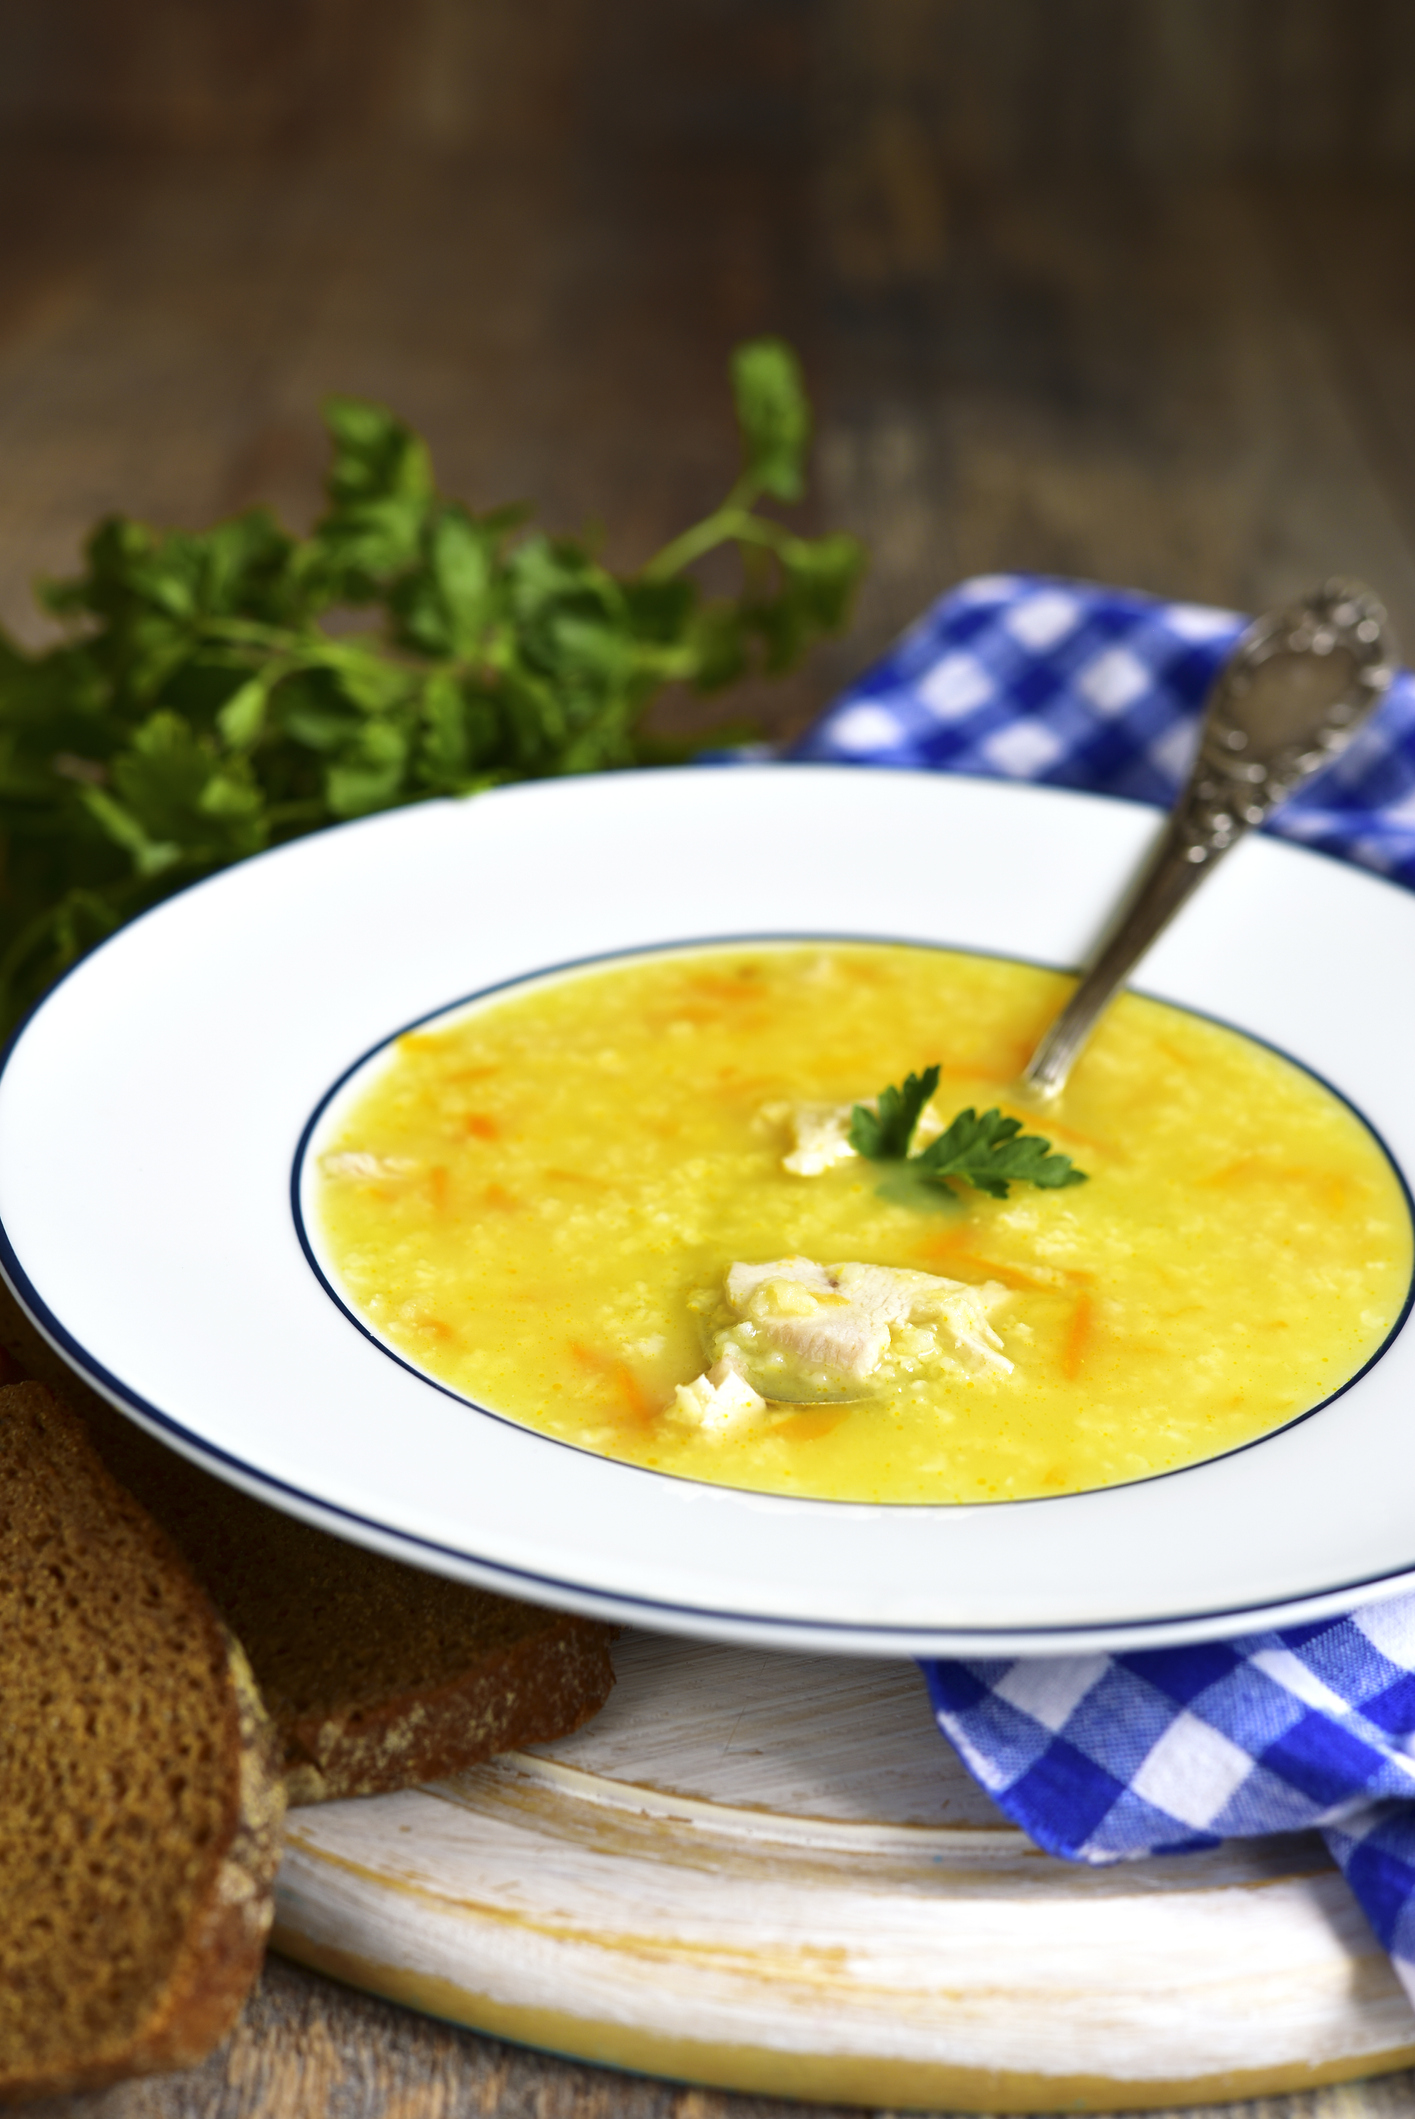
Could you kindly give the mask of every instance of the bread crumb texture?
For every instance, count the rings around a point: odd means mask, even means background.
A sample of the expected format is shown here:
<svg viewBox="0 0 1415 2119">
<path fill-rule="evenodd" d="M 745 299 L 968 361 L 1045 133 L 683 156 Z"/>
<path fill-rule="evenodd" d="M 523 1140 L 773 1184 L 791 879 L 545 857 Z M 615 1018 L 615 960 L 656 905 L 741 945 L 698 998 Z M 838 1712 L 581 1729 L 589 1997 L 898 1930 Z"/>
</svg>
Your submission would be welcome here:
<svg viewBox="0 0 1415 2119">
<path fill-rule="evenodd" d="M 115 1417 L 96 1437 L 109 1465 L 168 1531 L 250 1657 L 263 1700 L 277 1730 L 290 1800 L 295 1803 L 384 1792 L 453 1773 L 505 1749 L 566 1734 L 599 1710 L 612 1687 L 611 1629 L 415 1569 L 280 1513 L 220 1482 Z"/>
<path fill-rule="evenodd" d="M 0 1387 L 0 2102 L 99 2085 L 130 2074 L 195 2063 L 231 2026 L 260 1962 L 270 1921 L 283 1799 L 262 1707 L 244 1659 L 165 1534 L 105 1470 L 75 1417 L 38 1382 Z"/>
<path fill-rule="evenodd" d="M 140 1430 L 67 1369 L 0 1283 L 0 1355 L 18 1373 L 40 1377 L 77 1409 L 106 1468 L 167 1533 L 247 1654 L 277 1735 L 291 1803 L 386 1792 L 455 1773 L 500 1751 L 565 1735 L 597 1713 L 612 1689 L 611 1628 L 433 1575 L 340 1539 L 269 1507 L 215 1478 Z"/>
</svg>

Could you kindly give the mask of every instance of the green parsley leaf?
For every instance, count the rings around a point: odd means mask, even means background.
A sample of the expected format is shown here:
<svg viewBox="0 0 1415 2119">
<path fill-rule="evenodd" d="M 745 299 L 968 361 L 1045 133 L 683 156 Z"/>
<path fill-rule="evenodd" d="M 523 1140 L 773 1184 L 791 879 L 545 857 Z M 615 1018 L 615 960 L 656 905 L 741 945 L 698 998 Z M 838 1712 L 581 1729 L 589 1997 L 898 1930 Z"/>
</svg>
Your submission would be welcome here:
<svg viewBox="0 0 1415 2119">
<path fill-rule="evenodd" d="M 575 539 L 526 529 L 521 506 L 476 512 L 438 491 L 427 444 L 388 409 L 352 398 L 332 398 L 323 409 L 331 446 L 326 511 L 307 536 L 294 536 L 258 507 L 201 532 L 165 531 L 116 515 L 94 526 L 77 579 L 41 586 L 40 600 L 68 631 L 59 644 L 32 652 L 0 631 L 0 1035 L 84 952 L 136 913 L 229 862 L 346 817 L 529 778 L 679 761 L 706 744 L 755 734 L 737 721 L 682 744 L 654 737 L 643 725 L 652 701 L 671 683 L 712 692 L 741 677 L 782 672 L 846 619 L 865 553 L 845 532 L 805 540 L 756 505 L 800 496 L 811 423 L 796 357 L 779 339 L 758 339 L 736 349 L 729 372 L 742 438 L 742 467 L 720 505 L 627 577 L 604 566 L 594 532 Z M 740 564 L 739 592 L 706 598 L 691 569 L 724 547 Z M 350 608 L 368 612 L 367 631 L 348 630 Z"/>
<path fill-rule="evenodd" d="M 916 1156 L 908 1151 L 923 1109 L 939 1085 L 940 1069 L 934 1064 L 920 1076 L 909 1074 L 902 1088 L 890 1085 L 879 1093 L 874 1111 L 864 1104 L 854 1106 L 848 1137 L 852 1146 L 862 1157 L 904 1165 L 881 1189 L 885 1196 L 915 1204 L 920 1183 L 951 1191 L 951 1180 L 960 1180 L 994 1198 L 1007 1198 L 1011 1182 L 1028 1182 L 1042 1189 L 1058 1189 L 1088 1181 L 1066 1155 L 1052 1151 L 1049 1140 L 1022 1132 L 1022 1122 L 994 1108 L 980 1115 L 971 1107 L 959 1113 L 945 1131 Z"/>
<path fill-rule="evenodd" d="M 788 502 L 799 499 L 803 489 L 803 465 L 810 437 L 810 412 L 797 357 L 781 339 L 766 337 L 740 345 L 731 357 L 731 381 L 743 446 L 743 476 L 756 490 Z"/>
<path fill-rule="evenodd" d="M 415 500 L 429 499 L 434 491 L 432 468 L 425 443 L 402 422 L 377 404 L 335 395 L 325 402 L 325 419 L 336 449 L 329 480 L 330 498 L 336 503 L 369 504 L 405 497 Z"/>
<path fill-rule="evenodd" d="M 866 1105 L 854 1106 L 848 1137 L 857 1154 L 875 1160 L 901 1160 L 908 1156 L 909 1145 L 923 1110 L 937 1088 L 941 1068 L 932 1064 L 921 1076 L 910 1073 L 901 1089 L 892 1085 L 880 1092 L 874 1112 Z"/>
<path fill-rule="evenodd" d="M 1045 1189 L 1058 1189 L 1086 1181 L 1086 1174 L 1075 1168 L 1068 1156 L 1051 1151 L 1049 1140 L 1022 1132 L 1022 1121 L 1002 1115 L 996 1107 L 980 1115 L 971 1107 L 959 1113 L 944 1132 L 911 1161 L 911 1167 L 934 1183 L 943 1184 L 956 1178 L 995 1198 L 1007 1198 L 1010 1182 L 1023 1181 Z"/>
</svg>

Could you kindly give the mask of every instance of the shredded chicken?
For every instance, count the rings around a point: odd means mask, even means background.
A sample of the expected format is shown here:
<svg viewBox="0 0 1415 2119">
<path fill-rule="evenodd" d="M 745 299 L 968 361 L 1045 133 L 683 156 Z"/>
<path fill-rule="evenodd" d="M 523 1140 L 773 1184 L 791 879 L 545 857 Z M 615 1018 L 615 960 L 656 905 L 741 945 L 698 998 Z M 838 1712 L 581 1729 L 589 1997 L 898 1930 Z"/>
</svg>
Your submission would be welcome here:
<svg viewBox="0 0 1415 2119">
<path fill-rule="evenodd" d="M 1014 1368 L 988 1318 L 1009 1291 L 996 1281 L 973 1286 L 926 1273 L 855 1262 L 827 1266 L 802 1256 L 755 1264 L 735 1262 L 726 1277 L 726 1303 L 738 1320 L 715 1339 L 722 1356 L 707 1373 L 676 1389 L 677 1414 L 697 1423 L 705 1433 L 721 1437 L 769 1403 L 744 1372 L 751 1368 L 768 1394 L 783 1355 L 809 1373 L 816 1391 L 834 1392 L 867 1379 L 891 1350 L 909 1366 L 940 1351 L 937 1333 L 942 1326 L 963 1363 L 981 1372 L 1008 1374 Z"/>
<path fill-rule="evenodd" d="M 416 1161 L 398 1157 L 381 1158 L 369 1152 L 353 1150 L 326 1154 L 321 1160 L 322 1169 L 328 1176 L 374 1179 L 405 1174 L 418 1168 Z"/>
<path fill-rule="evenodd" d="M 679 1413 L 697 1421 L 707 1433 L 723 1433 L 748 1415 L 764 1409 L 766 1401 L 749 1383 L 729 1356 L 724 1356 L 712 1369 L 689 1384 L 677 1386 L 676 1403 Z"/>
<path fill-rule="evenodd" d="M 853 1106 L 846 1104 L 804 1104 L 790 1108 L 787 1116 L 792 1135 L 792 1149 L 783 1159 L 782 1168 L 799 1176 L 814 1176 L 857 1155 L 848 1138 Z"/>
<path fill-rule="evenodd" d="M 920 1272 L 858 1263 L 824 1266 L 803 1257 L 755 1265 L 733 1264 L 726 1281 L 728 1303 L 769 1342 L 811 1367 L 837 1371 L 844 1378 L 861 1379 L 872 1373 L 888 1350 L 893 1327 L 945 1325 L 959 1354 L 974 1367 L 1008 1374 L 1013 1367 L 987 1317 L 1008 1292 L 996 1281 L 976 1287 Z"/>
<path fill-rule="evenodd" d="M 811 1177 L 856 1157 L 857 1152 L 850 1143 L 849 1132 L 855 1104 L 802 1103 L 797 1105 L 775 1104 L 765 1107 L 760 1116 L 771 1124 L 787 1127 L 792 1145 L 782 1161 L 782 1168 L 795 1175 Z M 944 1129 L 931 1108 L 924 1109 L 915 1131 L 915 1145 L 924 1145 Z M 862 1099 L 865 1109 L 875 1110 L 875 1098 Z"/>
</svg>

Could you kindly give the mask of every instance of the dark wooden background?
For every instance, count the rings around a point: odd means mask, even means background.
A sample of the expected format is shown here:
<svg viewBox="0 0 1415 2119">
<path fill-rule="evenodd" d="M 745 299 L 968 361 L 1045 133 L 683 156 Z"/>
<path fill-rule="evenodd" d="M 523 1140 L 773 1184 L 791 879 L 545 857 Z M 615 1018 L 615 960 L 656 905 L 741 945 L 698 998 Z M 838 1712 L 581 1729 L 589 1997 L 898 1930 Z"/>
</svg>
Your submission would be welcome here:
<svg viewBox="0 0 1415 2119">
<path fill-rule="evenodd" d="M 802 348 L 821 410 L 815 515 L 859 530 L 875 553 L 856 633 L 766 709 L 797 722 L 935 592 L 967 571 L 1039 566 L 1252 608 L 1340 567 L 1371 579 L 1415 640 L 1415 274 L 1415 13 L 1406 0 L 614 0 L 203 0 L 2 0 L 0 18 L 0 620 L 31 632 L 30 578 L 71 565 L 83 527 L 107 506 L 192 524 L 258 497 L 308 518 L 320 478 L 319 396 L 334 388 L 384 397 L 429 432 L 444 482 L 481 505 L 523 496 L 563 527 L 602 519 L 615 558 L 631 563 L 717 496 L 732 467 L 722 362 L 738 336 L 783 330 Z"/>
<path fill-rule="evenodd" d="M 1251 609 L 1339 569 L 1375 583 L 1415 644 L 1415 8 L 1403 0 L 550 0 L 0 0 L 0 620 L 33 639 L 32 577 L 70 568 L 86 525 L 109 507 L 190 525 L 259 498 L 307 520 L 319 500 L 321 393 L 336 389 L 380 396 L 428 432 L 444 484 L 480 505 L 525 497 L 560 527 L 602 520 L 614 558 L 632 564 L 717 497 L 733 467 L 722 364 L 734 339 L 763 329 L 788 333 L 804 354 L 821 419 L 814 517 L 862 533 L 875 557 L 854 633 L 788 686 L 753 701 L 776 729 L 797 725 L 929 598 L 965 572 L 1022 567 L 1079 573 Z M 275 1964 L 228 2050 L 195 2074 L 35 2109 L 60 2119 L 441 2119 L 460 2114 L 744 2119 L 769 2107 L 547 2061 L 428 2024 Z M 1392 2115 L 1415 2108 L 1415 2078 L 1266 2106 L 1272 2114 Z"/>
</svg>

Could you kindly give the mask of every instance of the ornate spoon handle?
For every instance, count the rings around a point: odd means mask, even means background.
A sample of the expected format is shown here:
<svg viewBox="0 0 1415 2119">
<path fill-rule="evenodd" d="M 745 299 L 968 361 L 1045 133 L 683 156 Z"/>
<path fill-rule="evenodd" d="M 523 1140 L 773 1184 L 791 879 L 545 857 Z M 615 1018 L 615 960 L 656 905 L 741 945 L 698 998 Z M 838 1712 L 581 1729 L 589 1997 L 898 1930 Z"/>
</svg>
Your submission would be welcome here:
<svg viewBox="0 0 1415 2119">
<path fill-rule="evenodd" d="M 1206 707 L 1196 760 L 1158 847 L 1117 927 L 1038 1046 L 1022 1077 L 1027 1088 L 1042 1098 L 1057 1096 L 1098 1018 L 1153 940 L 1232 845 L 1342 751 L 1379 701 L 1394 676 L 1399 652 L 1383 606 L 1371 592 L 1355 581 L 1334 579 L 1292 605 L 1259 618 L 1242 637 L 1215 682 Z"/>
</svg>

